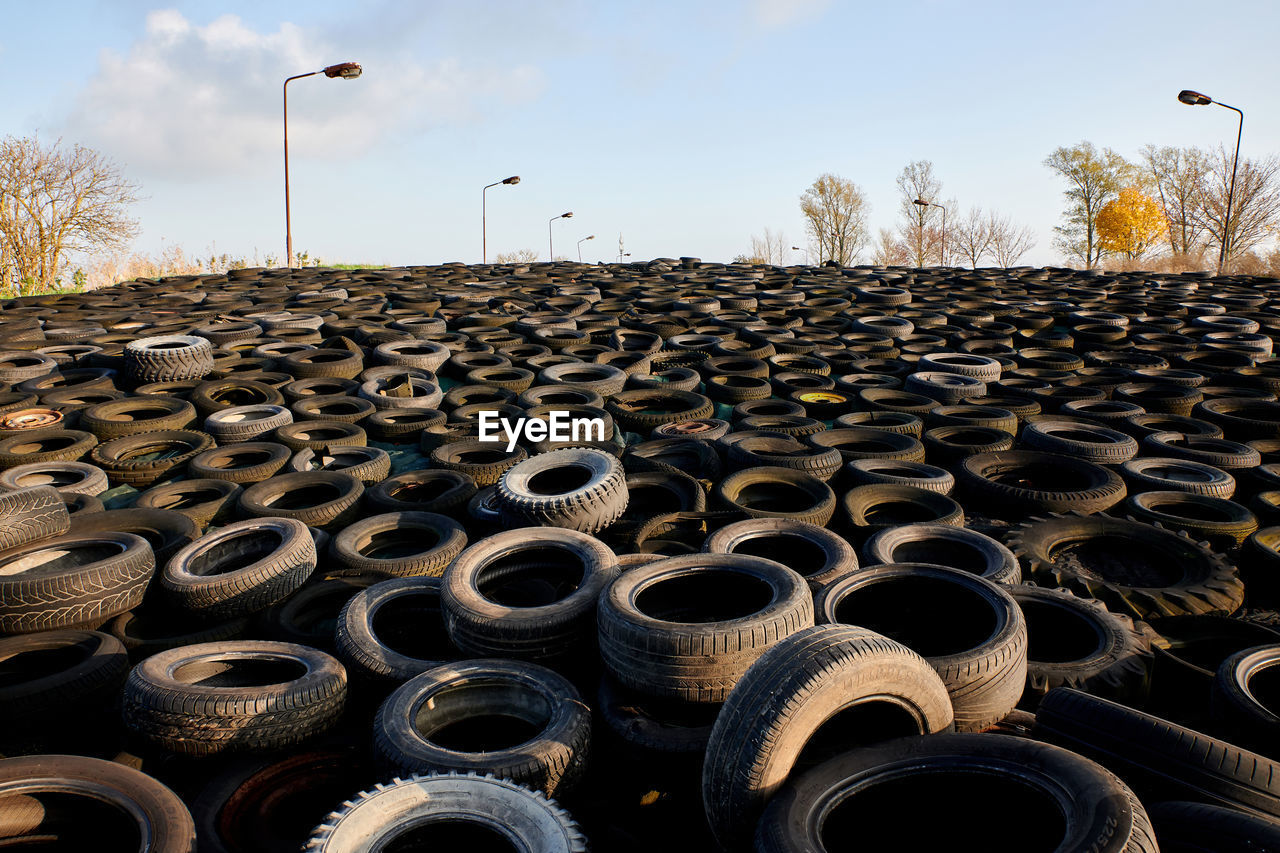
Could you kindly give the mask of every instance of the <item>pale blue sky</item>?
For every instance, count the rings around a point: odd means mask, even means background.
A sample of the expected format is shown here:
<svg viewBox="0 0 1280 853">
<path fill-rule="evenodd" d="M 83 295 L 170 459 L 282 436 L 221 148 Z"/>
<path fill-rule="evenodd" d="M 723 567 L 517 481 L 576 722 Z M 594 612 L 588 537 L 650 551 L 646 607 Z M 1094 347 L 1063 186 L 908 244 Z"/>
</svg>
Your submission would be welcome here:
<svg viewBox="0 0 1280 853">
<path fill-rule="evenodd" d="M 1175 101 L 1178 89 L 1195 88 L 1246 110 L 1243 157 L 1280 152 L 1280 99 L 1275 57 L 1280 5 L 1274 2 L 925 2 L 861 3 L 815 0 L 745 0 L 702 3 L 483 2 L 148 3 L 137 0 L 33 4 L 0 0 L 1 133 L 60 136 L 104 149 L 142 186 L 140 250 L 156 251 L 164 240 L 189 250 L 284 254 L 279 85 L 286 76 L 348 59 L 362 62 L 365 76 L 355 82 L 312 78 L 290 84 L 294 246 L 333 261 L 405 264 L 480 260 L 480 187 L 514 173 L 523 183 L 489 190 L 489 252 L 546 246 L 548 218 L 573 209 L 575 218 L 556 223 L 557 252 L 572 256 L 579 237 L 587 260 L 612 259 L 620 231 L 633 258 L 687 255 L 727 261 L 767 226 L 805 244 L 797 197 L 819 173 L 831 171 L 853 179 L 869 193 L 873 229 L 897 224 L 896 174 L 910 159 L 931 158 L 948 198 L 1006 212 L 1039 232 L 1028 262 L 1055 263 L 1050 231 L 1061 209 L 1061 185 L 1041 163 L 1051 148 L 1087 139 L 1132 157 L 1144 143 L 1213 145 L 1234 140 L 1235 114 L 1216 107 L 1190 108 Z"/>
</svg>

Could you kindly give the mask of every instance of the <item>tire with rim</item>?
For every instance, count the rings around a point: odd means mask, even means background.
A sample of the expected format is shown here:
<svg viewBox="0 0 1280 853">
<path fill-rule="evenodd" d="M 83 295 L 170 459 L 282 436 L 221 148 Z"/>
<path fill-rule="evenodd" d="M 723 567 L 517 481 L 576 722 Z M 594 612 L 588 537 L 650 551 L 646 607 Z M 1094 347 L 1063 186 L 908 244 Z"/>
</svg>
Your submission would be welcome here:
<svg viewBox="0 0 1280 853">
<path fill-rule="evenodd" d="M 1215 675 L 1212 698 L 1212 713 L 1220 728 L 1242 744 L 1271 755 L 1280 739 L 1280 703 L 1276 685 L 1280 682 L 1280 644 L 1256 647 L 1233 654 L 1220 665 Z"/>
<path fill-rule="evenodd" d="M 739 849 L 751 836 L 761 812 L 786 779 L 807 745 L 831 734 L 831 744 L 854 735 L 863 742 L 901 735 L 929 735 L 953 729 L 952 712 L 945 685 L 925 660 L 905 646 L 865 629 L 844 625 L 823 625 L 804 629 L 780 641 L 757 660 L 739 682 L 715 720 L 702 771 L 702 791 L 707 820 L 724 849 Z M 841 725 L 840 714 L 854 710 L 868 710 L 866 728 L 854 734 Z"/>
<path fill-rule="evenodd" d="M 1063 587 L 1085 597 L 1100 599 L 1111 610 L 1142 619 L 1189 614 L 1231 614 L 1243 604 L 1244 588 L 1235 569 L 1220 556 L 1187 537 L 1138 522 L 1104 517 L 1071 515 L 1032 520 L 1011 531 L 1007 539 L 1010 549 L 1017 555 L 1033 580 L 1045 586 Z"/>
<path fill-rule="evenodd" d="M 765 650 L 787 636 L 813 624 L 813 604 L 807 583 L 798 573 L 770 560 L 737 554 L 692 554 L 670 558 L 629 570 L 610 584 L 599 601 L 599 653 L 608 672 L 622 685 L 655 696 L 697 703 L 722 703 L 748 668 Z"/>
<path fill-rule="evenodd" d="M 228 641 L 186 646 L 159 653 L 141 662 L 131 671 L 124 689 L 124 721 L 134 736 L 151 745 L 179 755 L 206 756 L 287 748 L 319 734 L 337 724 L 346 700 L 347 680 L 342 664 L 328 654 L 304 646 L 266 641 Z"/>
<path fill-rule="evenodd" d="M 822 623 L 857 625 L 902 643 L 923 656 L 941 677 L 949 692 L 957 731 L 980 732 L 1007 716 L 1017 705 L 1026 684 L 1028 633 L 1023 613 L 1005 588 L 962 570 L 937 565 L 900 563 L 869 567 L 823 588 L 815 601 L 816 616 Z"/>
</svg>

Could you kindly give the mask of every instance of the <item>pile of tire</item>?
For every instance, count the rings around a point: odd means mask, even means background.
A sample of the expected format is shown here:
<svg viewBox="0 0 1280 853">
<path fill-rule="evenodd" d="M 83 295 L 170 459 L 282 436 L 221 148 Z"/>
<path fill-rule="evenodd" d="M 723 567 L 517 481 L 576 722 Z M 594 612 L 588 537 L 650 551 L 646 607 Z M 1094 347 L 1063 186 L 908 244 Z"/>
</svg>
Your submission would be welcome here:
<svg viewBox="0 0 1280 853">
<path fill-rule="evenodd" d="M 0 308 L 0 847 L 217 853 L 469 849 L 540 853 L 714 850 L 1280 851 L 1280 379 L 1271 334 L 1280 334 L 1280 279 L 1036 269 L 986 270 L 750 266 L 680 258 L 630 264 L 452 265 L 374 270 L 268 269 L 131 281 L 83 294 L 18 297 Z M 561 416 L 603 429 L 556 432 Z"/>
</svg>

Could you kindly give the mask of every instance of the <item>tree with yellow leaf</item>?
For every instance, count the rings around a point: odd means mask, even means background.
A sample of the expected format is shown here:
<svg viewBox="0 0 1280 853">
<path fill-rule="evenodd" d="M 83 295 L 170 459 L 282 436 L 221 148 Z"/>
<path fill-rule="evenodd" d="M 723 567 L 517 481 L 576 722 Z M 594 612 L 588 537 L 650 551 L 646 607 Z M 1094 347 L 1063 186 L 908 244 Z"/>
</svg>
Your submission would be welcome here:
<svg viewBox="0 0 1280 853">
<path fill-rule="evenodd" d="M 1121 190 L 1117 196 L 1102 207 L 1097 216 L 1098 245 L 1104 252 L 1122 256 L 1129 260 L 1136 260 L 1168 238 L 1168 220 L 1157 202 L 1136 188 L 1129 187 Z"/>
</svg>

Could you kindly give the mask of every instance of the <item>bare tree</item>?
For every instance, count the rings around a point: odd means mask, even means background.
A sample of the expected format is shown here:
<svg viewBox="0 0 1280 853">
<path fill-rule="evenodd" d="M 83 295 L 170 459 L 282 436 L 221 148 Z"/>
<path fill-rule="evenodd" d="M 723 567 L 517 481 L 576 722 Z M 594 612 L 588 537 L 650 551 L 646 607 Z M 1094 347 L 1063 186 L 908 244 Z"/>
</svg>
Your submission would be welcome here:
<svg viewBox="0 0 1280 853">
<path fill-rule="evenodd" d="M 1079 262 L 1089 269 L 1095 268 L 1101 259 L 1102 251 L 1097 239 L 1096 218 L 1102 207 L 1119 193 L 1133 175 L 1133 167 L 1122 157 L 1110 149 L 1099 151 L 1087 140 L 1071 148 L 1061 147 L 1052 152 L 1043 163 L 1069 182 L 1064 194 L 1070 204 L 1064 214 L 1065 223 L 1055 228 L 1055 246 L 1071 260 Z"/>
<path fill-rule="evenodd" d="M 801 209 L 806 221 L 806 227 L 818 264 L 833 260 L 844 266 L 852 265 L 868 239 L 867 220 L 869 205 L 862 189 L 853 181 L 828 173 L 820 176 L 801 196 Z"/>
<path fill-rule="evenodd" d="M 930 233 L 934 220 L 940 218 L 941 211 L 937 207 L 915 204 L 915 200 L 920 199 L 930 203 L 936 201 L 941 191 L 942 183 L 933 175 L 933 164 L 927 160 L 909 162 L 898 175 L 896 181 L 900 193 L 899 212 L 903 219 L 901 230 L 902 241 L 909 247 L 911 259 L 916 267 L 925 267 L 937 241 L 937 233 Z"/>
<path fill-rule="evenodd" d="M 499 264 L 526 264 L 536 262 L 539 256 L 539 251 L 532 249 L 522 249 L 514 251 L 496 254 L 495 262 Z"/>
<path fill-rule="evenodd" d="M 116 249 L 126 244 L 137 232 L 137 223 L 126 216 L 126 207 L 136 200 L 137 186 L 126 179 L 116 165 L 97 152 L 83 146 L 63 147 L 60 141 L 46 147 L 35 137 L 20 138 L 9 136 L 0 141 L 0 241 L 4 246 L 4 257 L 24 290 L 55 287 L 70 255 Z"/>
<path fill-rule="evenodd" d="M 1016 265 L 1023 255 L 1036 245 L 1035 232 L 1028 226 L 1017 226 L 1009 219 L 992 212 L 988 219 L 988 227 L 990 234 L 990 253 L 997 265 L 1006 269 Z"/>
<path fill-rule="evenodd" d="M 1280 223 L 1280 161 L 1273 155 L 1261 160 L 1244 160 L 1239 163 L 1230 222 L 1226 222 L 1226 209 L 1232 169 L 1232 155 L 1221 145 L 1212 155 L 1195 212 L 1196 221 L 1205 231 L 1210 244 L 1219 249 L 1225 236 L 1228 246 L 1223 270 L 1230 268 L 1234 259 L 1247 253 L 1271 237 Z"/>
<path fill-rule="evenodd" d="M 904 266 L 910 263 L 910 251 L 894 231 L 887 228 L 879 228 L 878 237 L 873 247 L 872 263 L 881 266 Z"/>
<path fill-rule="evenodd" d="M 748 257 L 748 262 L 782 266 L 786 264 L 786 258 L 789 247 L 784 234 L 780 232 L 774 232 L 766 226 L 763 237 L 752 235 L 751 240 L 751 253 Z"/>
<path fill-rule="evenodd" d="M 1170 249 L 1175 261 L 1196 255 L 1203 247 L 1204 229 L 1196 215 L 1205 176 L 1210 166 L 1209 154 L 1198 148 L 1159 147 L 1148 145 L 1141 150 L 1142 163 L 1169 225 L 1168 236 Z"/>
<path fill-rule="evenodd" d="M 954 254 L 968 261 L 973 268 L 977 268 L 981 260 L 990 252 L 993 236 L 992 230 L 993 216 L 986 216 L 980 208 L 970 208 L 963 218 L 957 217 L 958 221 L 955 227 L 949 230 L 948 243 L 954 245 Z"/>
</svg>

